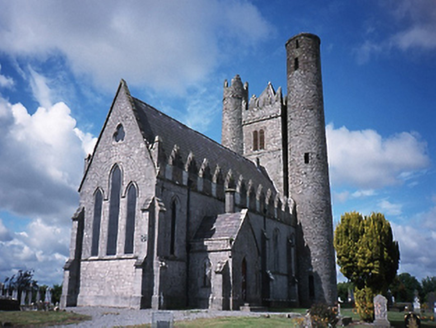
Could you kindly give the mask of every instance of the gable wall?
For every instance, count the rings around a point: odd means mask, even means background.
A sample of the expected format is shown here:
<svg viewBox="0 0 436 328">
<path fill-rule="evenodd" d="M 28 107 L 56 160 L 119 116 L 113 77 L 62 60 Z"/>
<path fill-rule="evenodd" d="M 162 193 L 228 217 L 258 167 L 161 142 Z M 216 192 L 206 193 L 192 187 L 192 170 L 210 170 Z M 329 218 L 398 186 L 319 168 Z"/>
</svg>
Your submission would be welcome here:
<svg viewBox="0 0 436 328">
<path fill-rule="evenodd" d="M 137 258 L 144 258 L 147 251 L 147 243 L 141 240 L 141 236 L 148 234 L 148 219 L 141 211 L 141 207 L 147 199 L 154 195 L 155 185 L 155 170 L 147 149 L 139 130 L 128 98 L 122 86 L 101 135 L 87 173 L 80 190 L 80 201 L 85 210 L 85 223 L 82 258 L 80 291 L 78 305 L 104 305 L 117 306 L 122 304 L 129 306 L 132 290 L 139 286 L 133 286 L 135 270 L 134 264 Z M 115 164 L 119 164 L 122 174 L 121 195 L 118 230 L 117 249 L 115 256 L 106 256 L 106 251 L 108 228 L 110 185 L 110 172 Z M 134 244 L 134 254 L 124 254 L 124 248 L 127 204 L 126 189 L 131 182 L 135 183 L 137 191 Z M 92 232 L 94 203 L 94 194 L 98 187 L 103 191 L 103 202 L 100 232 L 99 255 L 91 257 Z M 118 142 L 114 140 L 114 133 L 120 122 L 123 126 L 125 135 L 124 140 Z"/>
</svg>

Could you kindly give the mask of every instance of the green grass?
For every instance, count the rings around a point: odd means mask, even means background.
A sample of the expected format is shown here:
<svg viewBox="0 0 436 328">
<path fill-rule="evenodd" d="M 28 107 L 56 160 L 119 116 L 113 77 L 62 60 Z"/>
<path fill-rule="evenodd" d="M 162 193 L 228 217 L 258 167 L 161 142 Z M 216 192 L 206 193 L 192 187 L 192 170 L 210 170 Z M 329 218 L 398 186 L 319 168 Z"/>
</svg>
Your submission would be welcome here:
<svg viewBox="0 0 436 328">
<path fill-rule="evenodd" d="M 391 326 L 392 326 L 396 328 L 404 328 L 405 326 L 404 318 L 405 314 L 404 312 L 399 312 L 389 311 L 388 314 L 388 319 L 390 322 Z M 432 321 L 429 320 L 429 315 L 423 315 L 425 316 L 421 316 L 421 328 L 436 328 L 436 322 Z M 353 322 L 357 322 L 359 321 L 359 317 L 357 313 L 354 313 L 352 309 L 341 309 L 341 314 L 344 316 L 349 316 L 353 318 Z M 352 325 L 355 327 L 359 327 L 359 325 Z"/>
<path fill-rule="evenodd" d="M 81 315 L 70 312 L 66 312 L 62 311 L 61 312 L 49 311 L 48 312 L 42 311 L 8 311 L 6 312 L 0 312 L 0 322 L 4 324 L 5 323 L 10 323 L 14 326 L 32 326 L 36 327 L 40 326 L 61 325 L 76 323 L 87 320 L 91 320 L 90 316 Z"/>
<path fill-rule="evenodd" d="M 287 327 L 295 327 L 295 321 L 291 319 L 281 316 L 275 315 L 271 315 L 268 319 L 264 316 L 254 317 L 220 317 L 209 319 L 201 319 L 182 321 L 178 321 L 174 323 L 174 327 L 179 328 L 189 327 L 190 328 L 200 328 L 209 327 L 216 328 L 233 327 L 237 328 L 260 327 L 272 327 L 276 328 Z M 148 324 L 146 325 L 141 325 L 129 326 L 129 328 L 147 328 L 152 325 Z"/>
</svg>

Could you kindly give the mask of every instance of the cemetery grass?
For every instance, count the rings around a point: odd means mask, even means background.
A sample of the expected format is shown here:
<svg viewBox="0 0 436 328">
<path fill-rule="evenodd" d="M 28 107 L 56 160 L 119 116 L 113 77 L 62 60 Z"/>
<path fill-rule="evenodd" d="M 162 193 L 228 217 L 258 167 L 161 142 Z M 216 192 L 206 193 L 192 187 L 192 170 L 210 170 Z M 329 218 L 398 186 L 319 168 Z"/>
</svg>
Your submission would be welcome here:
<svg viewBox="0 0 436 328">
<path fill-rule="evenodd" d="M 52 311 L 7 311 L 3 312 L 0 312 L 0 323 L 4 325 L 5 323 L 9 323 L 13 326 L 30 327 L 44 327 L 52 325 L 64 325 L 69 324 L 78 323 L 82 321 L 91 320 L 91 317 L 86 315 L 82 315 L 71 312 L 62 311 L 58 312 Z"/>
<path fill-rule="evenodd" d="M 287 327 L 287 328 L 296 326 L 294 319 L 290 319 L 282 316 L 275 315 L 271 315 L 268 319 L 264 316 L 254 317 L 227 317 L 205 318 L 192 320 L 180 321 L 174 321 L 174 328 L 183 328 L 187 327 L 192 328 L 198 328 L 211 327 L 216 328 L 233 327 L 237 328 L 260 327 L 272 327 L 276 328 Z M 147 325 L 143 325 L 127 326 L 130 328 L 147 328 L 152 326 L 148 323 Z"/>
<path fill-rule="evenodd" d="M 388 311 L 388 319 L 392 327 L 399 328 L 405 328 L 404 321 L 404 317 L 406 313 L 404 312 L 400 312 Z M 341 315 L 346 316 L 352 317 L 353 321 L 354 322 L 350 325 L 355 328 L 358 327 L 371 327 L 363 324 L 359 326 L 359 315 L 352 309 L 341 309 Z M 436 322 L 427 319 L 428 315 L 423 317 L 421 314 L 421 328 L 436 328 Z"/>
</svg>

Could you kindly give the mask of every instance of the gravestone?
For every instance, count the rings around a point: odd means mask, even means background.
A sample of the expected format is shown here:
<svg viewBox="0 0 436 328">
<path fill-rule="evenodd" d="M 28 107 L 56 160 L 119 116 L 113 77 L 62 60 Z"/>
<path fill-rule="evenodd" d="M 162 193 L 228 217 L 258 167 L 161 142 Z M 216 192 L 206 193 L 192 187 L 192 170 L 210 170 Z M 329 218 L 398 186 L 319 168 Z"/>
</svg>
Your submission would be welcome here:
<svg viewBox="0 0 436 328">
<path fill-rule="evenodd" d="M 374 327 L 390 327 L 390 324 L 387 317 L 387 300 L 384 296 L 380 295 L 377 295 L 374 299 L 374 314 L 375 318 L 374 323 Z"/>
<path fill-rule="evenodd" d="M 420 303 L 419 298 L 418 296 L 415 296 L 413 304 L 413 311 L 417 313 L 420 313 L 421 307 Z"/>
<path fill-rule="evenodd" d="M 157 311 L 152 313 L 152 328 L 172 328 L 174 327 L 173 318 L 173 313 L 169 311 Z"/>
<path fill-rule="evenodd" d="M 420 328 L 421 324 L 419 316 L 413 313 L 408 313 L 410 314 L 405 315 L 405 327 L 408 328 Z"/>
</svg>

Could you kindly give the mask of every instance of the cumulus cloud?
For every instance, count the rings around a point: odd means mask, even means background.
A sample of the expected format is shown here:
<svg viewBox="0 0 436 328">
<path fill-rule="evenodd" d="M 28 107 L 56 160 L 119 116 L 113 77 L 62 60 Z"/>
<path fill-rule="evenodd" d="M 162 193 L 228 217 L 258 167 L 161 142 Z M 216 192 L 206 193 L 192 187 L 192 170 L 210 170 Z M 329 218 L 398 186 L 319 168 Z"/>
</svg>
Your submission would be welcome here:
<svg viewBox="0 0 436 328">
<path fill-rule="evenodd" d="M 436 230 L 419 229 L 419 225 L 414 226 L 406 225 L 398 225 L 391 222 L 394 238 L 399 242 L 400 254 L 400 272 L 407 272 L 421 279 L 427 276 L 433 276 L 436 271 L 436 263 L 434 260 L 434 245 L 436 245 Z"/>
<path fill-rule="evenodd" d="M 61 282 L 63 264 L 69 252 L 68 248 L 70 235 L 71 216 L 77 206 L 78 199 L 77 188 L 83 173 L 83 158 L 93 150 L 96 140 L 90 133 L 81 130 L 72 116 L 70 108 L 63 102 L 52 103 L 52 91 L 48 86 L 46 78 L 30 68 L 30 76 L 25 78 L 30 83 L 34 98 L 42 105 L 32 112 L 20 103 L 12 104 L 0 95 L 0 128 L 3 133 L 0 139 L 0 154 L 3 162 L 0 168 L 0 208 L 7 212 L 28 218 L 24 219 L 18 217 L 14 219 L 23 221 L 19 232 L 10 232 L 0 219 L 0 276 L 10 276 L 20 269 L 35 269 L 35 278 L 42 283 Z"/>
<path fill-rule="evenodd" d="M 92 148 L 96 140 L 92 136 L 79 130 L 68 106 L 61 102 L 55 104 L 48 108 L 40 107 L 32 114 L 20 103 L 12 104 L 0 97 L 0 127 L 3 132 L 3 136 L 0 140 L 0 152 L 2 159 L 2 164 L 0 168 L 0 178 L 2 182 L 0 190 L 0 208 L 8 210 L 19 215 L 28 215 L 32 217 L 43 215 L 48 220 L 65 220 L 65 216 L 69 217 L 74 211 L 78 195 L 76 190 L 81 178 L 83 165 L 82 160 L 88 150 Z"/>
<path fill-rule="evenodd" d="M 5 277 L 9 277 L 16 273 L 18 269 L 25 270 L 35 270 L 35 278 L 39 284 L 46 284 L 61 283 L 62 275 L 62 268 L 68 255 L 69 228 L 63 227 L 58 227 L 45 223 L 42 219 L 38 218 L 26 226 L 26 231 L 15 233 L 8 232 L 9 237 L 5 240 L 1 239 L 1 234 L 2 226 L 0 221 L 0 255 L 0 276 Z"/>
<path fill-rule="evenodd" d="M 77 75 L 85 75 L 93 79 L 97 86 L 112 90 L 122 76 L 131 84 L 181 92 L 187 87 L 196 83 L 207 76 L 223 58 L 221 50 L 224 46 L 231 53 L 236 53 L 242 49 L 256 45 L 260 41 L 266 39 L 272 28 L 265 20 L 257 8 L 246 1 L 225 2 L 220 0 L 195 0 L 190 2 L 168 1 L 157 1 L 153 2 L 131 1 L 127 4 L 116 1 L 95 2 L 75 1 L 70 2 L 46 1 L 39 3 L 16 1 L 1 1 L 2 10 L 0 14 L 0 50 L 11 55 L 24 57 L 36 55 L 43 60 L 54 53 L 63 56 Z"/>
<path fill-rule="evenodd" d="M 375 189 L 403 183 L 402 174 L 406 172 L 416 171 L 424 169 L 429 165 L 430 161 L 427 151 L 427 145 L 417 134 L 404 132 L 384 138 L 374 130 L 367 130 L 351 131 L 344 127 L 337 129 L 330 123 L 326 129 L 331 179 L 334 186 L 351 186 L 357 189 Z"/>
</svg>

